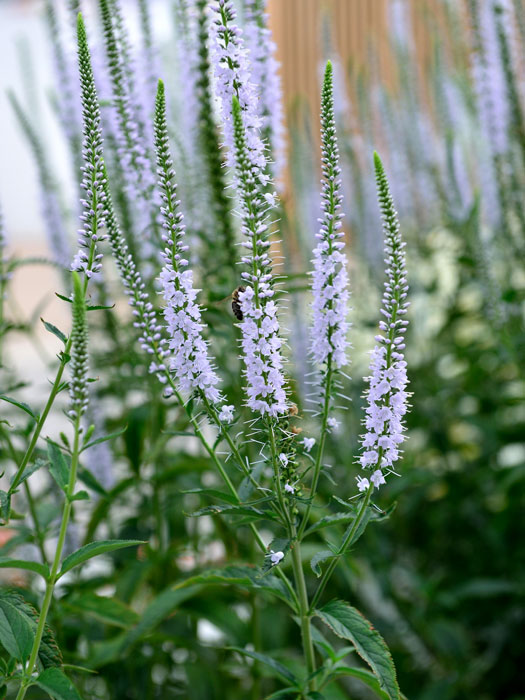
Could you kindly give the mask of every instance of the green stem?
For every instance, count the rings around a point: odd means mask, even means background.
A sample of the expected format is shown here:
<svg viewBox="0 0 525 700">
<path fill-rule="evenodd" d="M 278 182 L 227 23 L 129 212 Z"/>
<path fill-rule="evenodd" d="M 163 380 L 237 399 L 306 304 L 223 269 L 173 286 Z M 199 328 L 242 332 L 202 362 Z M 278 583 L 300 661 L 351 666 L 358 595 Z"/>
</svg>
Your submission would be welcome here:
<svg viewBox="0 0 525 700">
<path fill-rule="evenodd" d="M 332 368 L 332 354 L 330 353 L 327 359 L 327 369 L 324 382 L 323 381 L 325 394 L 322 417 L 320 440 L 316 460 L 314 466 L 314 471 L 312 481 L 310 499 L 298 531 L 298 539 L 301 540 L 308 523 L 313 503 L 317 490 L 326 440 L 327 430 L 327 423 L 330 409 L 332 382 L 333 373 Z"/>
<path fill-rule="evenodd" d="M 76 418 L 75 425 L 75 432 L 68 486 L 66 492 L 64 506 L 57 544 L 50 574 L 46 584 L 46 589 L 30 656 L 21 685 L 15 700 L 23 700 L 31 682 L 31 678 L 37 659 L 55 587 L 58 577 L 66 535 L 72 508 L 72 499 L 75 489 L 79 455 L 80 417 Z"/>
<path fill-rule="evenodd" d="M 330 562 L 322 575 L 321 580 L 312 600 L 310 608 L 310 614 L 312 613 L 341 557 L 345 554 L 348 544 L 352 540 L 360 525 L 363 519 L 370 501 L 371 496 L 374 486 L 370 485 L 362 502 L 359 510 L 352 526 L 347 533 L 342 542 L 338 552 Z"/>
<path fill-rule="evenodd" d="M 312 674 L 315 669 L 315 657 L 311 631 L 311 625 L 308 598 L 301 555 L 300 543 L 297 541 L 293 544 L 292 551 L 292 560 L 294 576 L 298 592 L 299 610 L 304 656 L 308 675 Z M 314 677 L 309 682 L 310 690 L 316 690 L 316 682 Z"/>
<path fill-rule="evenodd" d="M 47 564 L 44 545 L 45 540 L 44 535 L 41 530 L 36 511 L 35 503 L 27 479 L 24 483 L 25 492 L 34 526 L 37 543 L 43 563 Z M 18 464 L 17 455 L 11 440 L 7 432 L 2 428 L 0 428 L 2 434 L 12 458 L 15 464 Z"/>
</svg>

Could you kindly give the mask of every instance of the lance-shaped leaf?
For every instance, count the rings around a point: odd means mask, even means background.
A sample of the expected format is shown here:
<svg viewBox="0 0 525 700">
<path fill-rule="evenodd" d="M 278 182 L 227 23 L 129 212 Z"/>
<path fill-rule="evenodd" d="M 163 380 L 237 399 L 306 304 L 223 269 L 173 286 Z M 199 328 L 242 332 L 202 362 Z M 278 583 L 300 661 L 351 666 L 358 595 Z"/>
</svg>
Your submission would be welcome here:
<svg viewBox="0 0 525 700">
<path fill-rule="evenodd" d="M 264 654 L 234 646 L 228 648 L 231 650 L 260 662 L 272 669 L 276 675 L 282 677 L 287 681 L 297 684 L 297 678 L 289 669 L 279 662 Z"/>
<path fill-rule="evenodd" d="M 30 655 L 34 639 L 34 634 L 30 623 L 24 615 L 15 605 L 9 597 L 3 595 L 0 599 L 0 642 L 10 656 L 24 663 L 27 661 Z"/>
<path fill-rule="evenodd" d="M 82 547 L 64 559 L 58 578 L 62 577 L 66 573 L 73 568 L 96 556 L 131 546 L 136 546 L 147 543 L 145 541 L 133 540 L 108 540 L 106 541 L 99 541 L 90 543 Z"/>
<path fill-rule="evenodd" d="M 387 646 L 380 634 L 374 629 L 372 625 L 359 611 L 343 601 L 336 600 L 329 603 L 319 610 L 316 610 L 316 614 L 336 635 L 353 643 L 358 653 L 363 659 L 371 667 L 379 681 L 381 688 L 387 693 L 390 700 L 400 700 L 400 692 L 396 677 L 396 673 L 393 661 Z"/>
<path fill-rule="evenodd" d="M 45 565 L 38 562 L 7 558 L 8 557 L 0 557 L 0 568 L 11 568 L 31 571 L 40 575 L 47 580 L 49 573 L 49 568 Z"/>
<path fill-rule="evenodd" d="M 82 700 L 77 690 L 73 684 L 59 668 L 53 667 L 45 670 L 35 679 L 34 683 L 49 694 L 54 700 Z"/>
</svg>

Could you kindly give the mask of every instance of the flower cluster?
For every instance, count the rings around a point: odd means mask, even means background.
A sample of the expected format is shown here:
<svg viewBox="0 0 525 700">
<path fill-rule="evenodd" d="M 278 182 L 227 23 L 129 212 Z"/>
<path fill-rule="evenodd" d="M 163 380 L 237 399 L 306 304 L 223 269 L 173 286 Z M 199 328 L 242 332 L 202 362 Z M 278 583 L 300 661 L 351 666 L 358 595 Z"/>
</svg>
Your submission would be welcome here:
<svg viewBox="0 0 525 700">
<path fill-rule="evenodd" d="M 281 80 L 279 74 L 279 63 L 275 57 L 276 45 L 272 38 L 272 33 L 268 26 L 267 0 L 244 0 L 245 34 L 245 39 L 249 52 L 251 67 L 251 80 L 258 87 L 259 97 L 257 104 L 258 112 L 262 121 L 261 130 L 264 138 L 268 141 L 273 160 L 271 164 L 272 174 L 278 185 L 283 174 L 286 163 L 285 129 L 283 123 L 282 93 Z"/>
<path fill-rule="evenodd" d="M 160 275 L 163 296 L 166 304 L 164 312 L 169 337 L 170 359 L 170 368 L 174 374 L 182 392 L 188 394 L 201 391 L 207 399 L 215 403 L 220 402 L 221 396 L 217 386 L 219 379 L 211 364 L 206 343 L 202 336 L 201 310 L 196 301 L 197 291 L 193 286 L 193 275 L 191 269 L 184 269 L 189 265 L 183 254 L 189 249 L 183 242 L 185 231 L 183 216 L 179 208 L 180 203 L 177 199 L 173 165 L 170 153 L 166 119 L 166 109 L 164 85 L 159 79 L 155 112 L 155 143 L 159 180 L 159 186 L 163 203 L 161 210 L 164 231 L 163 240 L 166 246 L 163 252 L 164 265 Z"/>
<path fill-rule="evenodd" d="M 251 160 L 251 151 L 247 146 L 239 102 L 233 97 L 233 109 L 237 170 L 241 203 L 242 232 L 248 240 L 242 243 L 251 253 L 242 257 L 242 262 L 249 266 L 251 272 L 243 272 L 242 276 L 246 286 L 238 295 L 243 319 L 240 324 L 242 335 L 241 339 L 247 384 L 248 405 L 254 411 L 274 417 L 287 412 L 287 406 L 280 337 L 276 303 L 273 299 L 271 260 L 268 253 L 270 243 L 266 238 L 268 226 L 266 222 L 266 200 L 257 184 L 257 177 L 260 173 L 258 165 Z"/>
<path fill-rule="evenodd" d="M 313 296 L 313 322 L 311 330 L 311 352 L 316 362 L 338 370 L 348 362 L 346 351 L 348 345 L 347 336 L 349 325 L 346 320 L 349 295 L 346 267 L 346 257 L 343 252 L 344 245 L 341 220 L 343 216 L 341 210 L 342 196 L 340 192 L 341 185 L 338 148 L 336 135 L 333 100 L 333 77 L 332 64 L 327 62 L 322 97 L 321 121 L 323 177 L 321 228 L 316 236 L 319 241 L 314 251 L 312 286 Z"/>
<path fill-rule="evenodd" d="M 252 81 L 249 51 L 244 42 L 242 29 L 235 23 L 236 13 L 232 0 L 219 0 L 213 7 L 216 16 L 213 24 L 214 36 L 211 45 L 211 55 L 213 70 L 215 77 L 215 89 L 219 102 L 223 126 L 224 140 L 227 150 L 227 162 L 230 167 L 235 168 L 235 151 L 234 124 L 231 106 L 233 97 L 237 97 L 241 110 L 245 133 L 246 147 L 250 153 L 250 161 L 259 170 L 258 177 L 265 185 L 268 181 L 267 160 L 260 130 L 263 124 L 258 108 L 259 97 L 257 87 Z"/>
<path fill-rule="evenodd" d="M 100 0 L 101 15 L 103 26 L 107 60 L 111 83 L 115 122 L 115 137 L 119 162 L 118 167 L 124 180 L 128 204 L 134 215 L 136 239 L 143 259 L 153 262 L 156 256 L 154 243 L 152 239 L 155 220 L 153 203 L 154 177 L 146 139 L 142 107 L 135 85 L 135 71 L 128 37 L 122 16 L 120 5 L 117 1 Z"/>
<path fill-rule="evenodd" d="M 408 322 L 404 317 L 408 310 L 405 254 L 396 213 L 382 164 L 378 155 L 374 154 L 377 185 L 385 235 L 385 245 L 387 272 L 381 312 L 384 318 L 379 325 L 382 333 L 376 336 L 377 344 L 373 350 L 368 381 L 366 416 L 364 423 L 367 431 L 361 440 L 363 450 L 359 460 L 362 467 L 373 470 L 370 481 L 364 477 L 358 477 L 358 490 L 367 490 L 371 483 L 376 487 L 385 482 L 383 469 L 388 474 L 399 457 L 399 445 L 405 440 L 403 418 L 407 410 L 407 384 L 406 363 L 403 355 L 405 330 Z"/>
<path fill-rule="evenodd" d="M 104 189 L 105 175 L 102 147 L 102 138 L 100 122 L 100 112 L 84 24 L 81 16 L 78 18 L 78 50 L 83 118 L 83 140 L 82 153 L 83 163 L 82 168 L 83 176 L 81 187 L 85 192 L 85 198 L 81 200 L 82 208 L 81 220 L 83 224 L 78 237 L 79 250 L 73 260 L 72 269 L 78 271 L 83 270 L 88 277 L 100 271 L 102 254 L 97 253 L 97 243 L 107 237 L 102 231 L 105 223 L 105 213 L 104 209 L 105 195 Z"/>
<path fill-rule="evenodd" d="M 245 239 L 241 244 L 248 252 L 240 259 L 251 270 L 242 273 L 244 288 L 238 294 L 242 319 L 240 325 L 242 334 L 241 345 L 245 368 L 247 403 L 253 411 L 274 417 L 287 412 L 287 406 L 277 311 L 272 283 L 271 260 L 268 251 L 270 246 L 268 225 L 269 211 L 277 205 L 275 195 L 268 192 L 269 178 L 266 155 L 260 131 L 261 120 L 257 113 L 257 90 L 250 77 L 250 65 L 241 30 L 235 23 L 236 14 L 231 0 L 219 0 L 215 6 L 214 68 L 221 108 L 226 143 L 229 149 L 228 161 L 234 168 L 234 177 L 240 204 L 241 231 Z"/>
</svg>

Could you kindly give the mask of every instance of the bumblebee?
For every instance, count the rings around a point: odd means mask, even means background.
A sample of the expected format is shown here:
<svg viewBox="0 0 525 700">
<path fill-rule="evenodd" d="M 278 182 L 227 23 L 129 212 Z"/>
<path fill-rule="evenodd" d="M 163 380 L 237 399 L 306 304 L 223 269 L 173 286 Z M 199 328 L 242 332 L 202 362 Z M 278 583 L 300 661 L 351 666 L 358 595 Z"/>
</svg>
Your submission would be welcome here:
<svg viewBox="0 0 525 700">
<path fill-rule="evenodd" d="M 239 299 L 239 294 L 245 291 L 245 287 L 239 285 L 232 294 L 232 311 L 236 318 L 241 322 L 244 318 Z"/>
</svg>

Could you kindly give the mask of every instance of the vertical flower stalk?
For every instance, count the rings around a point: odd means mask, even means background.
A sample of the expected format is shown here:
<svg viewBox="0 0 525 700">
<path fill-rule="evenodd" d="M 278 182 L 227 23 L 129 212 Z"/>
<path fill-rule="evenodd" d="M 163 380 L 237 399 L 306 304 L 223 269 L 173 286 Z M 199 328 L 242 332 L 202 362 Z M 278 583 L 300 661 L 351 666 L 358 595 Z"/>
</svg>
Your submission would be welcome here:
<svg viewBox="0 0 525 700">
<path fill-rule="evenodd" d="M 133 231 L 142 260 L 150 262 L 148 273 L 157 268 L 155 238 L 156 225 L 153 199 L 154 181 L 152 164 L 145 139 L 140 104 L 135 91 L 135 79 L 130 46 L 123 22 L 119 3 L 108 0 L 99 0 L 109 74 L 111 79 L 112 97 L 116 127 L 115 141 L 119 166 L 123 176 L 127 200 L 134 217 Z"/>
<path fill-rule="evenodd" d="M 74 498 L 81 445 L 82 426 L 81 422 L 88 403 L 87 376 L 88 364 L 88 353 L 85 293 L 83 284 L 78 273 L 73 272 L 73 291 L 72 308 L 73 320 L 71 336 L 71 376 L 69 392 L 70 398 L 70 406 L 68 414 L 73 426 L 73 443 L 68 482 L 63 485 L 64 503 L 59 533 L 51 570 L 47 579 L 45 592 L 29 660 L 24 670 L 16 700 L 23 700 L 32 679 L 32 674 L 36 664 L 56 583 L 58 579 Z"/>
<path fill-rule="evenodd" d="M 310 350 L 314 361 L 320 369 L 321 435 L 313 472 L 311 498 L 313 499 L 317 489 L 326 436 L 331 426 L 336 425 L 336 419 L 330 415 L 338 375 L 348 363 L 347 349 L 349 324 L 347 320 L 349 294 L 342 226 L 342 202 L 339 154 L 335 125 L 332 63 L 328 60 L 325 72 L 321 100 L 322 171 L 323 175 L 321 202 L 322 212 L 319 231 L 316 235 L 318 242 L 313 252 L 312 295 L 313 322 L 310 331 Z M 310 511 L 308 506 L 300 532 L 306 527 Z M 319 405 L 319 396 L 315 401 Z"/>
<path fill-rule="evenodd" d="M 359 491 L 365 491 L 385 483 L 385 475 L 392 473 L 394 465 L 400 456 L 399 446 L 404 440 L 404 416 L 407 411 L 407 400 L 409 395 L 406 390 L 408 382 L 403 351 L 405 347 L 404 337 L 408 323 L 405 317 L 409 304 L 406 299 L 409 290 L 406 277 L 405 244 L 401 238 L 399 224 L 383 166 L 378 154 L 374 152 L 374 160 L 379 202 L 382 215 L 385 238 L 386 266 L 387 279 L 385 283 L 381 312 L 384 318 L 379 324 L 381 333 L 375 337 L 377 344 L 372 352 L 370 368 L 371 373 L 367 380 L 369 387 L 366 393 L 366 416 L 363 422 L 367 432 L 361 438 L 362 451 L 359 461 L 362 467 L 372 472 L 371 477 L 357 477 Z"/>
<path fill-rule="evenodd" d="M 174 170 L 169 148 L 169 141 L 167 129 L 165 92 L 163 82 L 159 79 L 156 101 L 154 124 L 158 174 L 162 203 L 161 210 L 164 232 L 162 237 L 166 247 L 162 254 L 164 265 L 159 277 L 165 303 L 164 316 L 167 326 L 170 355 L 169 364 L 181 392 L 186 395 L 202 394 L 211 403 L 220 403 L 221 396 L 217 386 L 219 379 L 212 365 L 202 333 L 201 310 L 196 301 L 197 290 L 193 288 L 193 274 L 185 257 L 189 247 L 184 242 L 185 230 L 184 219 L 177 196 Z"/>
<path fill-rule="evenodd" d="M 240 102 L 233 96 L 232 109 L 234 129 L 237 186 L 241 202 L 241 230 L 247 240 L 243 244 L 247 250 L 241 261 L 250 268 L 241 274 L 246 286 L 239 294 L 240 306 L 243 318 L 240 324 L 242 336 L 241 340 L 247 385 L 248 406 L 255 412 L 274 418 L 286 413 L 288 409 L 281 351 L 282 342 L 279 336 L 279 325 L 272 281 L 271 261 L 268 251 L 269 246 L 266 201 L 262 193 L 258 159 L 253 160 L 253 152 L 248 146 L 243 123 Z"/>
<path fill-rule="evenodd" d="M 53 50 L 56 78 L 58 117 L 67 140 L 76 174 L 80 168 L 82 143 L 81 134 L 81 113 L 80 102 L 76 93 L 76 75 L 74 71 L 74 62 L 70 61 L 63 43 L 54 0 L 46 0 L 45 10 L 51 43 Z M 79 14 L 77 9 L 75 17 Z"/>
<path fill-rule="evenodd" d="M 268 25 L 267 0 L 244 0 L 245 33 L 246 43 L 249 53 L 252 71 L 252 82 L 258 87 L 259 97 L 257 105 L 261 121 L 261 131 L 265 140 L 268 144 L 271 160 L 270 166 L 273 178 L 278 185 L 282 185 L 282 179 L 286 163 L 286 151 L 285 132 L 283 115 L 281 79 L 279 73 L 279 63 L 275 57 L 276 45 L 272 37 L 272 33 Z"/>
<path fill-rule="evenodd" d="M 88 278 L 101 271 L 102 254 L 97 251 L 97 244 L 107 237 L 103 232 L 105 221 L 104 193 L 105 171 L 102 148 L 101 118 L 85 28 L 81 14 L 79 14 L 77 27 L 78 39 L 78 55 L 82 103 L 83 123 L 82 168 L 83 176 L 81 187 L 85 194 L 85 198 L 81 199 L 82 210 L 81 219 L 83 223 L 78 239 L 79 249 L 73 260 L 72 270 L 83 271 Z"/>
<path fill-rule="evenodd" d="M 46 152 L 38 134 L 25 111 L 14 94 L 10 92 L 8 96 L 23 131 L 28 140 L 34 155 L 38 173 L 41 192 L 41 208 L 47 234 L 48 244 L 51 256 L 56 263 L 65 268 L 69 267 L 71 260 L 71 248 L 65 228 L 58 193 L 58 188 L 47 158 Z"/>
</svg>

